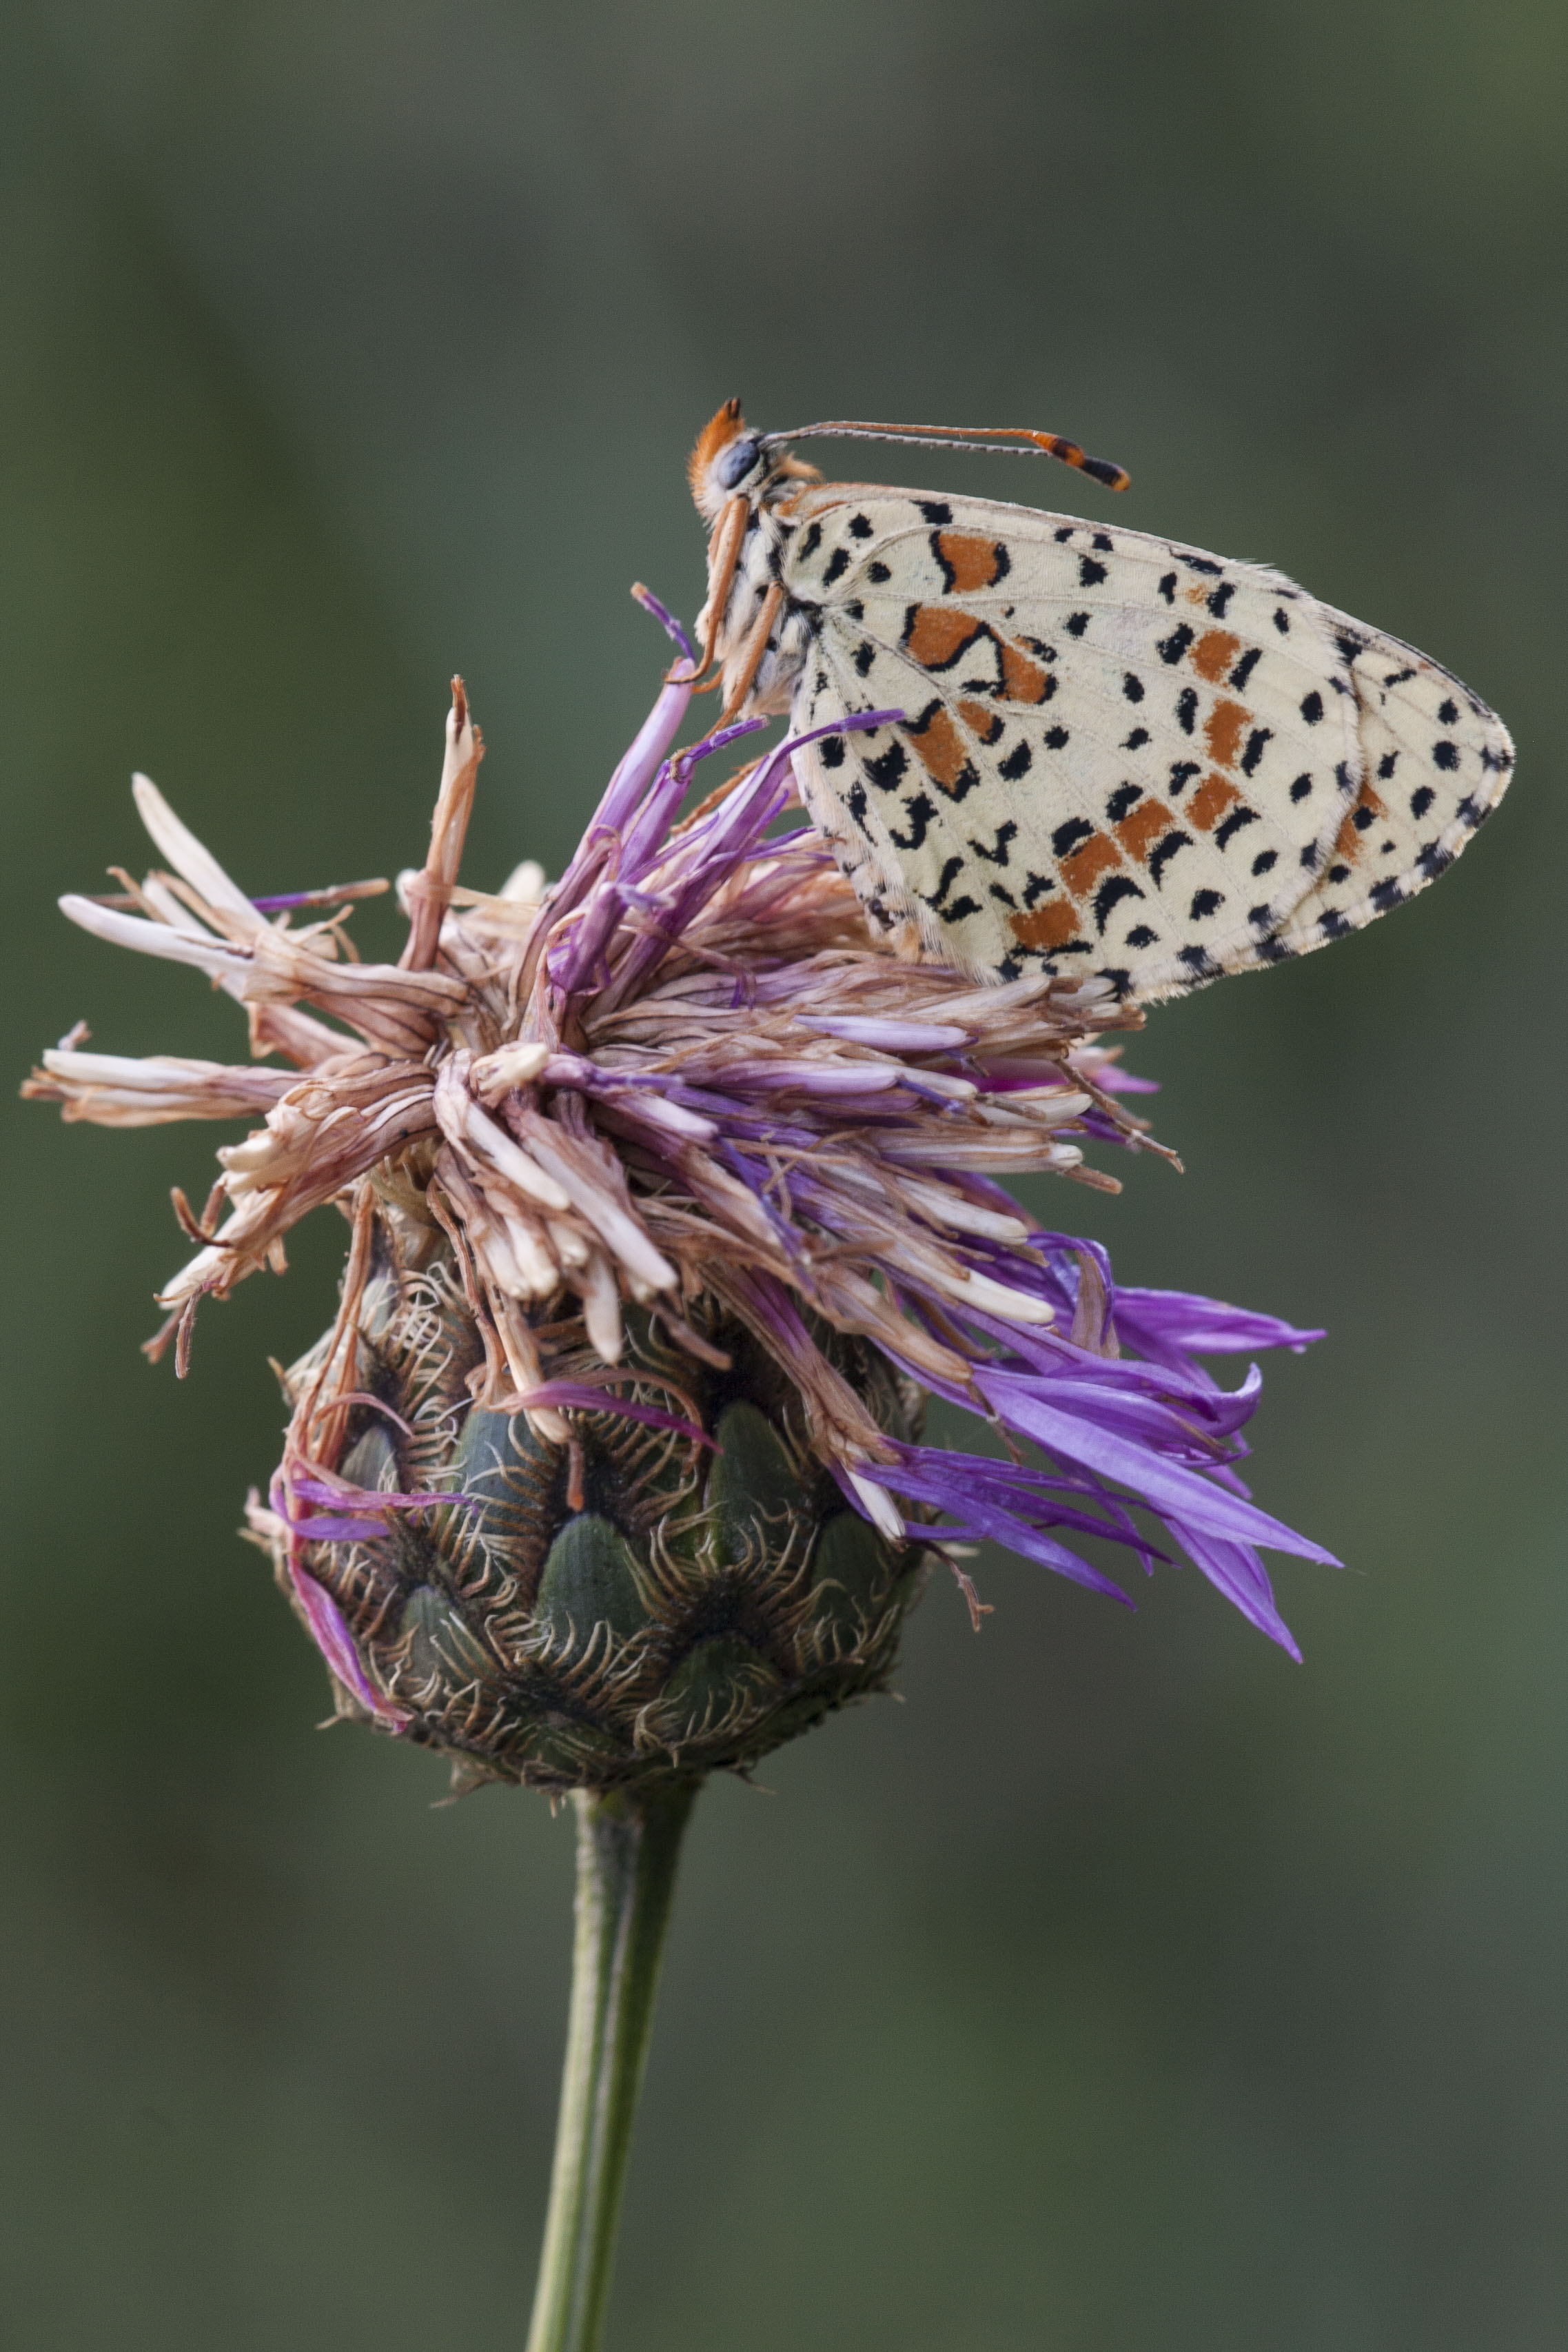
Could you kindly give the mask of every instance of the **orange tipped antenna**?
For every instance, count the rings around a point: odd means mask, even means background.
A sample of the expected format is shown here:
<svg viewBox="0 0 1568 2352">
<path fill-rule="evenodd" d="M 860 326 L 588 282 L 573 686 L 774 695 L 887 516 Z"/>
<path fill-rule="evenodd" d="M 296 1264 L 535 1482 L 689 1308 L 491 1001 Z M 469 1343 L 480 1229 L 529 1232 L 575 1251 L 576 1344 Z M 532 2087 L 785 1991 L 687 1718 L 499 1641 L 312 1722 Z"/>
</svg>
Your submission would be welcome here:
<svg viewBox="0 0 1568 2352">
<path fill-rule="evenodd" d="M 1087 455 L 1078 444 L 1063 436 L 1030 428 L 966 428 L 938 425 L 899 425 L 862 421 L 831 421 L 766 436 L 766 446 L 813 437 L 841 437 L 964 450 L 982 454 L 1046 455 L 1080 470 L 1117 492 L 1129 487 L 1130 476 L 1119 464 Z"/>
</svg>

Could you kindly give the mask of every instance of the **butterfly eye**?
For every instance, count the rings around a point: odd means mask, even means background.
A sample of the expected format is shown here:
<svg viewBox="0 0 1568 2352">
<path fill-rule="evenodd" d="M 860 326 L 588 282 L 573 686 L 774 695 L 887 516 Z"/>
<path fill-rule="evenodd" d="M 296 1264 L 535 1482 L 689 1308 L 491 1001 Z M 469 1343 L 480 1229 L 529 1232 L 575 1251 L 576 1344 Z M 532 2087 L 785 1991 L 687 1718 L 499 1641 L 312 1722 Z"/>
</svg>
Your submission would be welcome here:
<svg viewBox="0 0 1568 2352">
<path fill-rule="evenodd" d="M 717 460 L 714 470 L 718 486 L 727 490 L 733 490 L 755 465 L 760 450 L 760 437 L 754 435 L 747 435 L 735 441 Z"/>
</svg>

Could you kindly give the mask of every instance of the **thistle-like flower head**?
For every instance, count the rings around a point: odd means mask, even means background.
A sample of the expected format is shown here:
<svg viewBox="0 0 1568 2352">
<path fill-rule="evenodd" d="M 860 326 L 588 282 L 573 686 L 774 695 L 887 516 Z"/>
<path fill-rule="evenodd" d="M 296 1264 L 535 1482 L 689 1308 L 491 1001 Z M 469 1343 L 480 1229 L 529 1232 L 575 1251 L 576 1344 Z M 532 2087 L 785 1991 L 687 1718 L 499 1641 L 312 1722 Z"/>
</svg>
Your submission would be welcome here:
<svg viewBox="0 0 1568 2352">
<path fill-rule="evenodd" d="M 1097 1244 L 1032 1225 L 1002 1185 L 1032 1170 L 1115 1190 L 1082 1156 L 1087 1142 L 1159 1150 L 1127 1112 L 1113 1037 L 1142 1021 L 1099 987 L 1039 976 L 992 988 L 872 939 L 849 886 L 796 807 L 788 741 L 685 811 L 705 763 L 748 726 L 672 755 L 693 671 L 680 661 L 613 777 L 572 861 L 553 887 L 527 865 L 496 895 L 457 883 L 483 746 L 456 684 L 426 865 L 402 883 L 410 934 L 395 967 L 343 954 L 344 891 L 253 902 L 139 777 L 136 800 L 166 866 L 112 901 L 67 898 L 65 911 L 96 935 L 196 967 L 247 1008 L 250 1065 L 94 1055 L 73 1032 L 25 1089 L 103 1124 L 264 1117 L 218 1156 L 223 1171 L 201 1217 L 175 1200 L 198 1250 L 161 1297 L 182 1370 L 198 1304 L 280 1258 L 286 1232 L 312 1207 L 340 1202 L 353 1231 L 335 1325 L 287 1381 L 294 1412 L 269 1499 L 251 1515 L 332 1673 L 340 1707 L 455 1753 L 461 1780 L 497 1776 L 561 1787 L 746 1764 L 830 1708 L 886 1682 L 903 1615 L 931 1558 L 946 1558 L 979 1620 L 960 1547 L 988 1537 L 1087 1586 L 1119 1591 L 1071 1539 L 1103 1538 L 1150 1567 L 1169 1538 L 1259 1626 L 1292 1652 L 1258 1548 L 1330 1557 L 1253 1506 L 1236 1471 L 1260 1377 L 1224 1391 L 1197 1360 L 1317 1337 L 1186 1294 L 1117 1288 Z M 1004 1442 L 1005 1459 L 920 1443 L 925 1391 L 971 1412 Z"/>
</svg>

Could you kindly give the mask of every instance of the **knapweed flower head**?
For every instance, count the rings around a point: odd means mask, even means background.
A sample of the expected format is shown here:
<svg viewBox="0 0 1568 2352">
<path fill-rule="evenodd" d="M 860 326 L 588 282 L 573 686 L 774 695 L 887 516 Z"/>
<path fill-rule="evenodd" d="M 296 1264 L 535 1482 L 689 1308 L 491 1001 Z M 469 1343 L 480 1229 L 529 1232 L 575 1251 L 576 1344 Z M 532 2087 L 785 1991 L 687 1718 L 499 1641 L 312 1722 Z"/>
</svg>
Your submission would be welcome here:
<svg viewBox="0 0 1568 2352">
<path fill-rule="evenodd" d="M 993 987 L 869 932 L 852 892 L 796 803 L 788 740 L 687 809 L 706 761 L 749 726 L 672 754 L 690 694 L 691 662 L 678 662 L 559 882 L 525 865 L 494 895 L 457 883 L 483 746 L 456 684 L 426 865 L 401 883 L 410 933 L 397 965 L 361 963 L 344 951 L 348 891 L 249 899 L 141 777 L 135 798 L 165 866 L 110 901 L 68 898 L 65 911 L 97 936 L 195 967 L 247 1008 L 250 1065 L 95 1055 L 68 1037 L 25 1089 L 106 1125 L 263 1117 L 218 1157 L 223 1171 L 201 1215 L 175 1200 L 197 1251 L 160 1297 L 182 1370 L 198 1304 L 281 1258 L 285 1234 L 309 1209 L 336 1202 L 352 1221 L 349 1260 L 334 1326 L 285 1380 L 293 1410 L 278 1472 L 250 1518 L 331 1671 L 340 1709 L 453 1753 L 459 1784 L 494 1777 L 564 1789 L 746 1765 L 828 1711 L 887 1682 L 904 1615 L 933 1561 L 946 1561 L 980 1617 L 963 1552 L 988 1538 L 1079 1583 L 1123 1597 L 1098 1560 L 1113 1546 L 1147 1568 L 1183 1552 L 1260 1628 L 1293 1653 L 1259 1551 L 1331 1557 L 1254 1506 L 1238 1471 L 1260 1375 L 1225 1391 L 1199 1360 L 1318 1337 L 1202 1297 L 1116 1286 L 1099 1244 L 1035 1225 L 1003 1186 L 1030 1171 L 1115 1190 L 1082 1156 L 1089 1142 L 1158 1150 L 1126 1109 L 1114 1036 L 1142 1023 L 1102 985 L 1040 976 Z M 961 1407 L 989 1433 L 984 1454 L 923 1443 L 924 1397 Z"/>
</svg>

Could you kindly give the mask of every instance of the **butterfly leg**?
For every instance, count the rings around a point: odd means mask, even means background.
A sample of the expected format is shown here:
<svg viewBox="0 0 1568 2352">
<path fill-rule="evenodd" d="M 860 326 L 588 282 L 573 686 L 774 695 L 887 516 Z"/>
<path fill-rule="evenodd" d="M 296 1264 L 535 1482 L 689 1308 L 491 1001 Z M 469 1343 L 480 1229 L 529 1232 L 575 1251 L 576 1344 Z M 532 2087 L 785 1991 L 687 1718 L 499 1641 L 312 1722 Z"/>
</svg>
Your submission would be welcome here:
<svg viewBox="0 0 1568 2352">
<path fill-rule="evenodd" d="M 706 609 L 706 625 L 697 673 L 699 678 L 713 664 L 747 529 L 749 509 L 746 498 L 737 495 L 727 502 L 714 532 L 709 553 L 710 589 Z M 700 693 L 714 691 L 720 680 L 715 678 L 695 689 Z"/>
<path fill-rule="evenodd" d="M 767 652 L 770 636 L 785 601 L 784 586 L 776 581 L 768 589 L 742 655 L 740 667 L 734 685 L 727 691 L 718 724 L 727 723 L 744 705 Z"/>
</svg>

